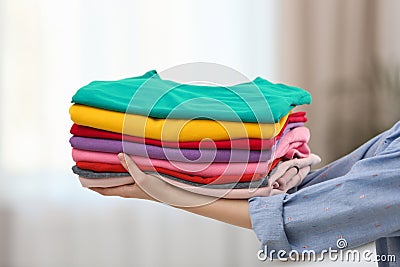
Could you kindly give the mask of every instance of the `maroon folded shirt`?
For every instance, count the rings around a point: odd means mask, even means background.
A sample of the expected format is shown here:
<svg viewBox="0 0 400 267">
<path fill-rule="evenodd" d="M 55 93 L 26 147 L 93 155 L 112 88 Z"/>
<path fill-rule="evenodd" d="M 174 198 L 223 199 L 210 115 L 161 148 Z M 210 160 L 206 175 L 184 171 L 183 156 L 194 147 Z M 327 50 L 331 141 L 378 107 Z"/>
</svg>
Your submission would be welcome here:
<svg viewBox="0 0 400 267">
<path fill-rule="evenodd" d="M 81 125 L 73 124 L 71 128 L 70 133 L 76 136 L 98 138 L 107 139 L 122 140 L 139 143 L 145 143 L 143 144 L 175 148 L 208 148 L 231 149 L 265 150 L 267 149 L 271 149 L 272 147 L 282 135 L 287 124 L 293 122 L 305 122 L 308 120 L 305 116 L 306 112 L 296 112 L 289 115 L 287 121 L 279 134 L 274 139 L 239 139 L 216 141 L 206 141 L 198 142 L 200 141 L 182 142 L 169 142 L 152 139 L 126 135 L 97 129 Z"/>
</svg>

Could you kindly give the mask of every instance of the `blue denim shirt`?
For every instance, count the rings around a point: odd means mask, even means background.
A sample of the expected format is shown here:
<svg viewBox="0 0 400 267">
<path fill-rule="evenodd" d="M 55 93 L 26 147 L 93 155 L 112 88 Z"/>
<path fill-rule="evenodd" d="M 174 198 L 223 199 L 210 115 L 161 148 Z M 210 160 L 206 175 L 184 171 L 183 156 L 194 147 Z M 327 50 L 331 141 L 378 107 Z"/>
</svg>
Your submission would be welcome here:
<svg viewBox="0 0 400 267">
<path fill-rule="evenodd" d="M 400 120 L 390 129 L 375 137 L 351 153 L 318 170 L 310 172 L 299 186 L 284 194 L 267 197 L 257 197 L 249 199 L 249 207 L 253 230 L 262 244 L 262 248 L 267 255 L 272 250 L 296 251 L 313 250 L 317 253 L 329 248 L 337 248 L 338 240 L 345 240 L 347 248 L 353 248 L 375 241 L 377 254 L 395 255 L 397 262 L 379 262 L 379 266 L 400 266 Z"/>
</svg>

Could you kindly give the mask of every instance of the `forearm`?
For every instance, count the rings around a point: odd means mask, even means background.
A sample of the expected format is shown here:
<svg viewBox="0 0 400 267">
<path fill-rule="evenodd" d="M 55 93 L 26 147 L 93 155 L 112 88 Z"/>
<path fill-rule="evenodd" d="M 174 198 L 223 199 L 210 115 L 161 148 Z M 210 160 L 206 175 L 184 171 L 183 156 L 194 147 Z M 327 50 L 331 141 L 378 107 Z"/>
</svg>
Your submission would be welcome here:
<svg viewBox="0 0 400 267">
<path fill-rule="evenodd" d="M 120 153 L 119 157 L 122 165 L 129 171 L 135 182 L 134 184 L 110 188 L 90 188 L 103 195 L 116 196 L 145 199 L 152 201 L 161 202 L 180 209 L 196 214 L 238 226 L 250 229 L 252 228 L 249 212 L 248 200 L 236 199 L 224 199 L 193 193 L 171 185 L 165 182 L 156 175 L 148 175 L 142 172 L 134 163 L 130 158 Z"/>
<path fill-rule="evenodd" d="M 250 221 L 248 201 L 239 199 L 236 200 L 232 199 L 219 199 L 203 206 L 191 207 L 181 207 L 179 208 L 192 213 L 207 217 L 230 224 L 248 229 L 252 229 L 251 220 Z"/>
<path fill-rule="evenodd" d="M 177 208 L 196 214 L 241 227 L 250 229 L 252 228 L 249 213 L 249 209 L 248 200 L 240 199 L 226 199 L 196 194 L 179 188 L 174 187 L 159 180 L 153 180 L 152 187 L 152 196 L 148 195 L 147 199 L 167 204 L 173 207 Z M 159 186 L 155 186 L 155 183 L 160 183 Z"/>
</svg>

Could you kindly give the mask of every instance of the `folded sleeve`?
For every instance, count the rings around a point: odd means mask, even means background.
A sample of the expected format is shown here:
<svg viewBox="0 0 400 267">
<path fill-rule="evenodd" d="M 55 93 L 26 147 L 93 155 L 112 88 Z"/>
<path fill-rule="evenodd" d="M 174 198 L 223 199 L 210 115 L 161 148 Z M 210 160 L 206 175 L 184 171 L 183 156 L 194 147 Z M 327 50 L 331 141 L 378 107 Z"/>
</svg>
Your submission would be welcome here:
<svg viewBox="0 0 400 267">
<path fill-rule="evenodd" d="M 249 199 L 249 210 L 253 229 L 261 243 L 264 253 L 268 253 L 272 250 L 296 251 L 313 250 L 317 253 L 329 248 L 338 249 L 337 245 L 338 239 L 344 239 L 347 243 L 346 248 L 353 248 L 376 240 L 383 237 L 398 235 L 400 227 L 400 138 L 389 144 L 374 156 L 356 161 L 345 174 L 341 173 L 335 178 L 325 179 L 328 168 L 313 175 L 312 180 L 307 180 L 308 186 L 302 186 L 300 190 L 289 194 L 276 195 L 269 197 L 257 197 Z M 334 172 L 328 175 L 334 178 Z"/>
</svg>

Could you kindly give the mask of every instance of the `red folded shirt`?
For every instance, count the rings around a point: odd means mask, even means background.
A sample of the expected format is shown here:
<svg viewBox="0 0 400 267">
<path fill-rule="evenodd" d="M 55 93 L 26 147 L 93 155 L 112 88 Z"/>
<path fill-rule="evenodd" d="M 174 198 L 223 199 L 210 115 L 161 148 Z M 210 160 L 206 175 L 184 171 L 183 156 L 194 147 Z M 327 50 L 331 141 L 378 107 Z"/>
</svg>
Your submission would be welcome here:
<svg viewBox="0 0 400 267">
<path fill-rule="evenodd" d="M 296 112 L 292 113 L 288 116 L 287 122 L 289 123 L 296 122 L 304 122 L 304 123 L 308 121 L 309 120 L 305 117 L 306 113 L 307 112 L 301 111 L 300 112 Z"/>
<path fill-rule="evenodd" d="M 206 177 L 184 174 L 171 170 L 159 167 L 145 166 L 140 166 L 141 170 L 146 171 L 156 171 L 162 174 L 173 176 L 180 179 L 196 183 L 205 184 L 213 183 L 216 184 L 232 183 L 237 182 L 244 182 L 257 181 L 265 176 L 261 174 L 244 174 L 240 177 L 236 176 L 222 176 Z M 76 162 L 76 166 L 80 168 L 85 170 L 89 170 L 97 172 L 127 172 L 125 168 L 120 164 L 111 164 L 92 162 Z M 281 158 L 274 160 L 269 169 L 272 170 L 281 160 Z"/>
</svg>

